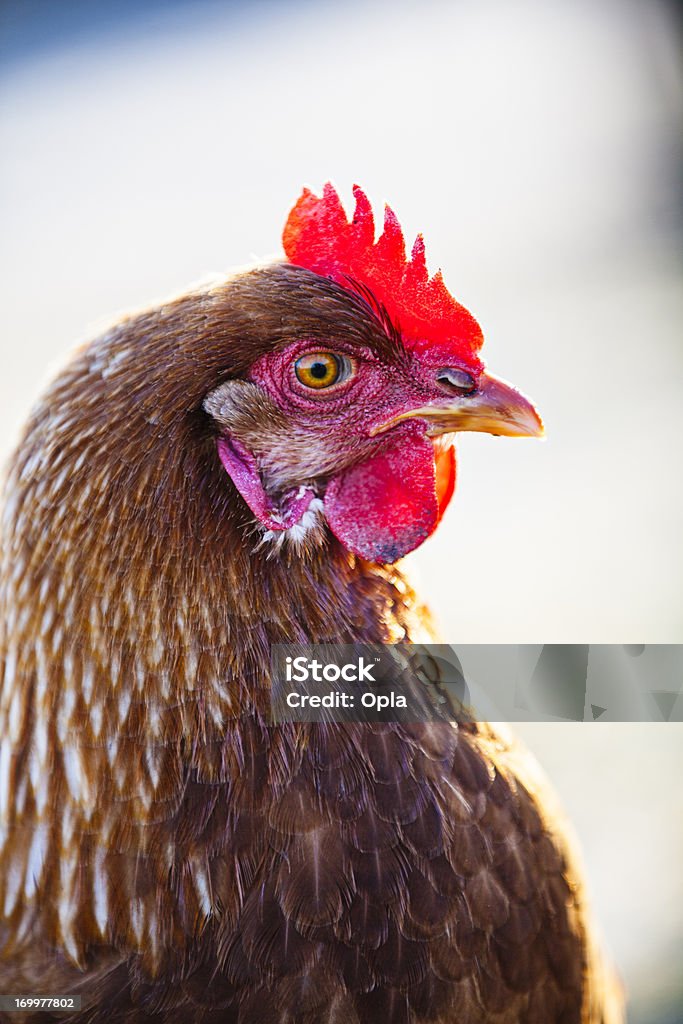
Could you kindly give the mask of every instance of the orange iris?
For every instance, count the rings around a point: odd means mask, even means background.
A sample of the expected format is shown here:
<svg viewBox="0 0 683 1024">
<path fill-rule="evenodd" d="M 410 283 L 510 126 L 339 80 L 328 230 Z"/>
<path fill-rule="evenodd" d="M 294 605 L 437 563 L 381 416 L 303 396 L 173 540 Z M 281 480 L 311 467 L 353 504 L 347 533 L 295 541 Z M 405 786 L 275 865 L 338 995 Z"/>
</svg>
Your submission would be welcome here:
<svg viewBox="0 0 683 1024">
<path fill-rule="evenodd" d="M 298 359 L 295 364 L 295 372 L 298 379 L 302 384 L 309 388 L 320 389 L 326 388 L 338 382 L 342 373 L 342 363 L 338 356 L 329 352 L 316 352 L 306 354 Z"/>
</svg>

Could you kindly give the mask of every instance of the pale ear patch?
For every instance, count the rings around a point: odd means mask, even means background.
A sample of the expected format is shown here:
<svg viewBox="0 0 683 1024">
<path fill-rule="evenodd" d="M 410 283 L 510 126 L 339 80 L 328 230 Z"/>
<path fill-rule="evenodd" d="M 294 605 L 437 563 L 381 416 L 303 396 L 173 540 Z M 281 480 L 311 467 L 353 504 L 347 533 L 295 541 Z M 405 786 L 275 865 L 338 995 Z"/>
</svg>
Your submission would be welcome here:
<svg viewBox="0 0 683 1024">
<path fill-rule="evenodd" d="M 250 435 L 255 434 L 262 436 L 265 428 L 286 431 L 290 428 L 288 419 L 271 398 L 257 384 L 242 380 L 229 380 L 220 385 L 207 395 L 203 402 L 203 407 L 223 429 L 238 436 L 247 443 Z"/>
</svg>

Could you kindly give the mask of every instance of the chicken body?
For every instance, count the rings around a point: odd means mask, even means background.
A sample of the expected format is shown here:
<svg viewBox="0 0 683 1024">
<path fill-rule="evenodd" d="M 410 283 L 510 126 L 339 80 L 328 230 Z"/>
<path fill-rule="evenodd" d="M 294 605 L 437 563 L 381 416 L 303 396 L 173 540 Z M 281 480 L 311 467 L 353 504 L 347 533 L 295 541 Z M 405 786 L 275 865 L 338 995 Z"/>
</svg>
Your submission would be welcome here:
<svg viewBox="0 0 683 1024">
<path fill-rule="evenodd" d="M 266 465 L 261 475 L 274 496 L 301 484 L 293 467 L 307 461 L 311 449 L 250 372 L 266 354 L 306 337 L 318 346 L 342 335 L 390 363 L 393 353 L 382 321 L 365 301 L 303 269 L 277 264 L 187 296 L 124 322 L 76 354 L 34 411 L 10 468 L 5 493 L 0 584 L 0 992 L 81 995 L 83 1021 L 387 1024 L 555 1024 L 617 1022 L 621 1012 L 595 947 L 580 882 L 563 831 L 526 757 L 478 723 L 269 725 L 270 646 L 278 642 L 393 642 L 425 639 L 426 617 L 400 571 L 352 552 L 321 521 L 280 544 L 268 540 L 217 455 L 216 439 L 226 424 L 250 451 L 276 452 L 290 469 L 286 487 Z M 206 401 L 232 381 L 240 381 L 239 400 Z M 335 453 L 325 450 L 319 480 L 325 480 Z"/>
</svg>

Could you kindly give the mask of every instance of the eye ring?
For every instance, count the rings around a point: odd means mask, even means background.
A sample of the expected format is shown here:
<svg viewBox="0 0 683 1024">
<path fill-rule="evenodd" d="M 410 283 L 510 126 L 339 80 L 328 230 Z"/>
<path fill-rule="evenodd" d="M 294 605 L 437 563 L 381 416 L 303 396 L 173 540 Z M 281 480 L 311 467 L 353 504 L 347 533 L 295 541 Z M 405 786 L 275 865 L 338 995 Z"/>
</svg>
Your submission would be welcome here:
<svg viewBox="0 0 683 1024">
<path fill-rule="evenodd" d="M 355 371 L 355 366 L 350 358 L 342 354 L 326 351 L 313 351 L 300 356 L 294 363 L 294 371 L 298 381 L 305 387 L 314 390 L 322 390 L 331 388 L 338 385 L 352 376 Z"/>
</svg>

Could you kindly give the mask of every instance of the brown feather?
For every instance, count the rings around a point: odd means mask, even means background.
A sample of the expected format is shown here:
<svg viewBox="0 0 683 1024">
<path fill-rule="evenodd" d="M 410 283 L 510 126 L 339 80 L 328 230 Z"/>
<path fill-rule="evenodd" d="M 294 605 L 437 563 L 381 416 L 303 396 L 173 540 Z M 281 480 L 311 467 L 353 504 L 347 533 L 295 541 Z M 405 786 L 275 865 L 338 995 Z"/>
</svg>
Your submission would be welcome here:
<svg viewBox="0 0 683 1024">
<path fill-rule="evenodd" d="M 83 1021 L 220 1021 L 224 1024 L 484 1022 L 617 1022 L 620 1012 L 594 945 L 581 885 L 563 828 L 525 754 L 476 723 L 268 725 L 270 646 L 277 642 L 389 642 L 424 639 L 427 616 L 398 569 L 363 563 L 326 532 L 322 544 L 270 557 L 258 546 L 250 516 L 215 455 L 215 424 L 202 404 L 221 384 L 242 380 L 256 357 L 304 335 L 327 343 L 340 332 L 390 358 L 393 351 L 382 326 L 362 299 L 304 270 L 276 264 L 189 295 L 123 322 L 76 353 L 33 412 L 8 471 L 0 569 L 0 769 L 0 988 L 84 995 Z"/>
</svg>

